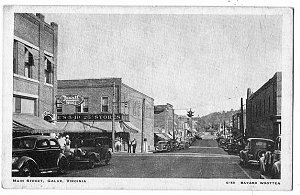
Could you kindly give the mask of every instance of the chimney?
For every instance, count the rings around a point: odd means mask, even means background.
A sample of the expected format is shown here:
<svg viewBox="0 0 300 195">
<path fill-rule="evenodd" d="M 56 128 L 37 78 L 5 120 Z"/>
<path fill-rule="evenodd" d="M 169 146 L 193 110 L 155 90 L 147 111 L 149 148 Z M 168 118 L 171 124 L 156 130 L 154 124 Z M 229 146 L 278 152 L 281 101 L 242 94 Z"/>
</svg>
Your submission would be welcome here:
<svg viewBox="0 0 300 195">
<path fill-rule="evenodd" d="M 248 88 L 247 91 L 247 99 L 251 96 L 252 92 L 251 93 L 251 88 Z"/>
<path fill-rule="evenodd" d="M 44 21 L 45 17 L 44 15 L 40 13 L 36 13 L 36 16 L 42 21 Z"/>
</svg>

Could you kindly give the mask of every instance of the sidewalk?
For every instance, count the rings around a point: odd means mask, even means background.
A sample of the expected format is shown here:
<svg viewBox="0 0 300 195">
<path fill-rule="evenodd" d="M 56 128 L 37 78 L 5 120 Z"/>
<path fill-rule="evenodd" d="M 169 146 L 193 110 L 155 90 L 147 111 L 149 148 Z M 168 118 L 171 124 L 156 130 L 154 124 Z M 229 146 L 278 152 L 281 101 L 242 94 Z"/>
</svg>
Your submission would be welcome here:
<svg viewBox="0 0 300 195">
<path fill-rule="evenodd" d="M 144 152 L 144 153 L 139 152 L 133 153 L 129 153 L 126 151 L 118 151 L 120 152 L 115 152 L 112 154 L 117 156 L 126 155 L 131 156 L 136 155 L 140 155 L 153 154 L 153 151 Z"/>
</svg>

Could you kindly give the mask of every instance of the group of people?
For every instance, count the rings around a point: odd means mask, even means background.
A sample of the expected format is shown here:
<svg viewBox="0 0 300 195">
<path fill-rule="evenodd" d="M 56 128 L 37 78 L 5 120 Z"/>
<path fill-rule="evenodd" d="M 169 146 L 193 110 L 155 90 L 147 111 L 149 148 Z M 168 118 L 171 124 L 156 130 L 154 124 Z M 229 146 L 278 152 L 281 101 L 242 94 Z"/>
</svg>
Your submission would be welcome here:
<svg viewBox="0 0 300 195">
<path fill-rule="evenodd" d="M 128 139 L 127 146 L 128 144 L 128 153 L 132 153 L 131 152 L 135 153 L 136 149 L 137 143 L 135 138 L 131 139 L 133 140 Z"/>
<path fill-rule="evenodd" d="M 68 153 L 70 152 L 70 148 L 71 142 L 69 136 L 69 135 L 64 136 L 60 134 L 57 137 L 58 142 L 62 150 L 62 153 Z"/>
</svg>

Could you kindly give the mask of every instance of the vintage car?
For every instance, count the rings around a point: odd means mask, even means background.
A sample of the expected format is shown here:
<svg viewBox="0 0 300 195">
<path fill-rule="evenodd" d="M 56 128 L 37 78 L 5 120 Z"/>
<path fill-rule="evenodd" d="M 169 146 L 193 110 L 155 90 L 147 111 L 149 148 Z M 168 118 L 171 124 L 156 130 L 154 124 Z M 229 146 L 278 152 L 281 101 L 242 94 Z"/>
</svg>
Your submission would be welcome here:
<svg viewBox="0 0 300 195">
<path fill-rule="evenodd" d="M 278 136 L 275 141 L 274 148 L 270 148 L 259 160 L 260 166 L 260 172 L 261 176 L 259 177 L 266 179 L 280 179 L 281 177 L 280 172 L 281 174 L 281 136 Z"/>
<path fill-rule="evenodd" d="M 249 164 L 258 164 L 259 162 L 259 160 L 268 149 L 273 147 L 274 145 L 274 141 L 270 139 L 258 138 L 248 138 L 244 149 L 240 151 L 240 162 L 243 166 L 247 166 Z"/>
<path fill-rule="evenodd" d="M 61 153 L 61 149 L 59 143 L 55 138 L 48 136 L 37 135 L 28 136 L 18 137 L 13 139 L 12 158 L 12 175 L 15 176 L 27 177 L 40 175 L 42 173 L 47 173 L 54 172 L 65 173 L 68 167 L 68 163 L 67 159 L 65 155 Z"/>
<path fill-rule="evenodd" d="M 243 148 L 244 150 L 243 142 L 240 138 L 240 140 L 235 140 L 235 138 L 232 142 L 228 142 L 226 146 L 226 147 L 228 154 L 239 154 L 239 153 Z"/>
<path fill-rule="evenodd" d="M 155 151 L 158 152 L 167 152 L 171 151 L 171 145 L 169 141 L 158 141 L 157 145 L 155 147 Z"/>
<path fill-rule="evenodd" d="M 111 159 L 112 155 L 112 149 L 108 146 L 112 145 L 109 143 L 111 142 L 110 138 L 106 137 L 97 137 L 95 138 L 91 138 L 74 140 L 75 144 L 74 143 L 74 148 L 72 147 L 70 151 L 71 152 L 66 153 L 67 158 L 70 163 L 71 166 L 74 167 L 74 164 L 81 163 L 87 163 L 89 168 L 94 168 L 96 163 L 104 163 L 108 165 Z"/>
</svg>

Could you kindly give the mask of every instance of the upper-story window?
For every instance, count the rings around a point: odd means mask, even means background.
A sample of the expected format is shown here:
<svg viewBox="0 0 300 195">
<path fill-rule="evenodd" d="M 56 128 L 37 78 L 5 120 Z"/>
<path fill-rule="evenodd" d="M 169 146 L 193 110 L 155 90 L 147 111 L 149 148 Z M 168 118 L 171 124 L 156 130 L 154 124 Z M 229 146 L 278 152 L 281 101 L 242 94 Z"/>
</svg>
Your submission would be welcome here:
<svg viewBox="0 0 300 195">
<path fill-rule="evenodd" d="M 76 106 L 76 112 L 79 113 L 83 113 L 86 112 L 84 113 L 88 112 L 88 105 L 89 101 L 88 103 L 88 98 L 84 98 L 84 100 L 82 104 L 78 106 Z"/>
<path fill-rule="evenodd" d="M 51 57 L 45 55 L 45 71 L 44 69 L 45 75 L 45 83 L 52 84 L 53 82 L 53 61 Z"/>
<path fill-rule="evenodd" d="M 108 97 L 102 97 L 101 100 L 101 112 L 108 112 L 108 105 L 109 107 Z"/>
<path fill-rule="evenodd" d="M 17 74 L 18 72 L 18 62 L 17 58 L 18 54 L 18 43 L 15 39 L 14 41 L 13 46 L 13 73 Z"/>
<path fill-rule="evenodd" d="M 30 48 L 26 46 L 25 47 L 24 63 L 25 68 L 24 66 L 24 76 L 30 78 L 32 78 L 32 67 L 34 64 L 32 52 L 31 48 Z"/>
<path fill-rule="evenodd" d="M 16 113 L 23 113 L 35 115 L 35 101 L 34 99 L 30 99 L 19 97 L 13 97 L 13 112 Z"/>
</svg>

